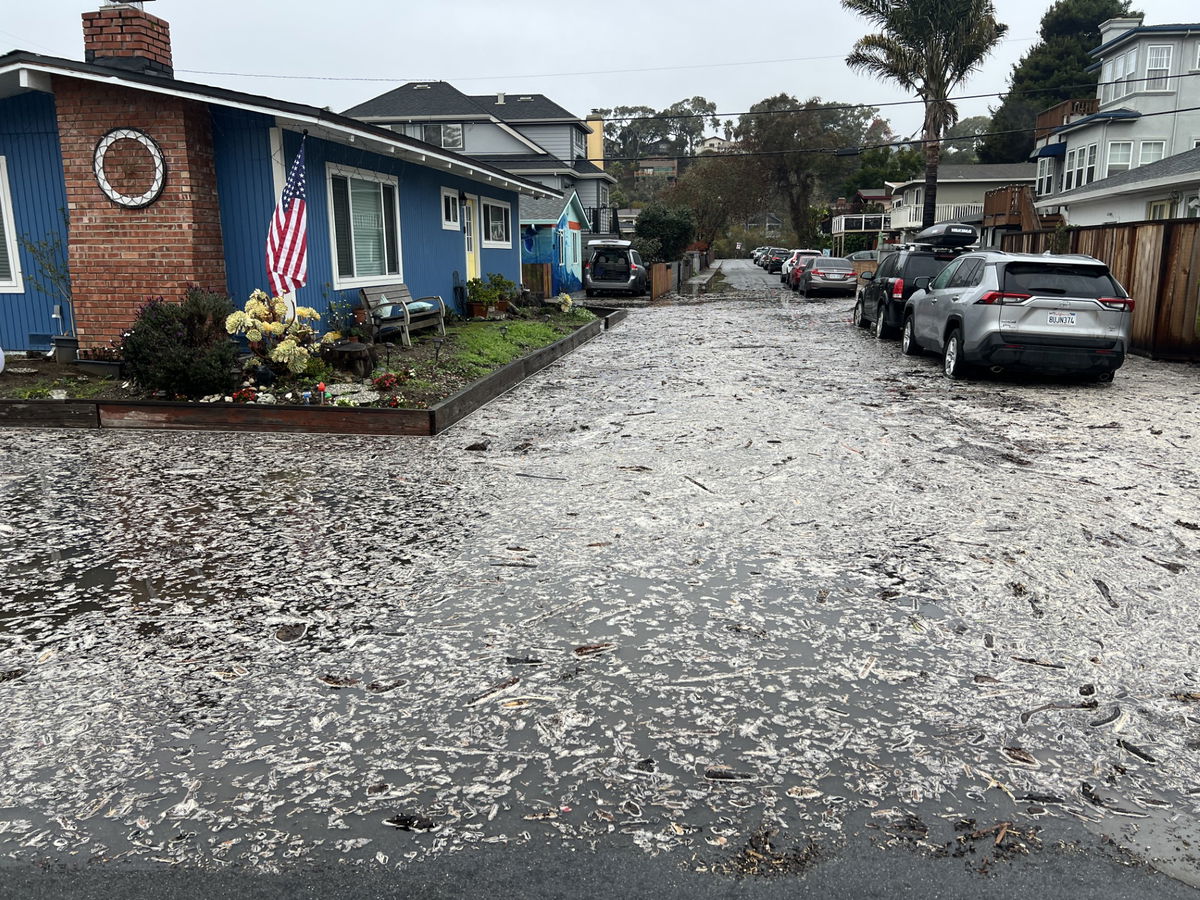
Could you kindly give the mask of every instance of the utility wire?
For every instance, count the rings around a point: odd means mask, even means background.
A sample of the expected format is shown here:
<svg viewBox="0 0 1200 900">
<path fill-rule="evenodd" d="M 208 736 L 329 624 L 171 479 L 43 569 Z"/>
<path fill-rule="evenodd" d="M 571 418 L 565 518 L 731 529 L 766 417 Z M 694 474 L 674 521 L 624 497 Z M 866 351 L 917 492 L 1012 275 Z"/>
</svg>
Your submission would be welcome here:
<svg viewBox="0 0 1200 900">
<path fill-rule="evenodd" d="M 350 82 L 453 82 L 532 78 L 550 78 L 690 70 L 800 62 L 821 61 L 844 58 L 845 54 L 799 57 L 717 63 L 711 63 L 587 71 L 574 70 L 565 72 L 475 76 L 446 77 L 427 79 L 379 76 L 276 75 L 263 73 L 249 73 L 183 69 L 175 70 L 181 73 L 238 77 L 268 78 L 287 80 L 341 81 Z M 1020 38 L 1004 38 L 1001 43 L 1034 41 L 1033 37 Z"/>
<path fill-rule="evenodd" d="M 951 144 L 991 137 L 1028 133 L 1029 129 L 1009 129 L 1009 130 L 985 132 L 960 138 L 943 138 L 935 140 L 917 139 L 899 139 L 894 141 L 840 148 L 801 148 L 773 151 L 748 151 L 734 152 L 724 151 L 702 154 L 667 155 L 661 154 L 647 154 L 637 157 L 607 157 L 589 162 L 636 162 L 644 160 L 669 160 L 730 159 L 756 157 L 770 157 L 794 154 L 854 157 L 868 151 L 889 148 L 913 148 L 930 144 Z M 1188 108 L 1176 109 L 1141 114 L 1137 120 L 1161 116 L 1200 111 L 1200 105 Z"/>
</svg>

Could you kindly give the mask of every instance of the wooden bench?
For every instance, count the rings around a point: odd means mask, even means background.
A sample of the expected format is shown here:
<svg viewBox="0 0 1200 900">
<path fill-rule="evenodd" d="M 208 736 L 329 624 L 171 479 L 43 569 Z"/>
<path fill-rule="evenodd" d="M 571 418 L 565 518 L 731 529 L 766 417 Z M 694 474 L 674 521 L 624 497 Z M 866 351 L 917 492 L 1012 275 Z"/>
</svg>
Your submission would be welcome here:
<svg viewBox="0 0 1200 900">
<path fill-rule="evenodd" d="M 399 332 L 404 347 L 411 347 L 411 331 L 436 326 L 438 334 L 445 335 L 446 305 L 440 296 L 434 295 L 414 299 L 408 287 L 402 283 L 360 288 L 360 297 L 370 325 L 372 341 L 385 341 Z"/>
</svg>

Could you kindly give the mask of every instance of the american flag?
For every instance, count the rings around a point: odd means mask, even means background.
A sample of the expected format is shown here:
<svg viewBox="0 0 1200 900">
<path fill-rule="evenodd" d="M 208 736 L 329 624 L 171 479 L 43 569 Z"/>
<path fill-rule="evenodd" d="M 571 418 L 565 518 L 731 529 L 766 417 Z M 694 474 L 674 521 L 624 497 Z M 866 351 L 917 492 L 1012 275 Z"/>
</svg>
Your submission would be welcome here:
<svg viewBox="0 0 1200 900">
<path fill-rule="evenodd" d="M 305 137 L 293 162 L 279 203 L 274 214 L 267 239 L 266 262 L 273 296 L 281 296 L 304 285 L 307 279 L 306 187 L 305 182 Z"/>
</svg>

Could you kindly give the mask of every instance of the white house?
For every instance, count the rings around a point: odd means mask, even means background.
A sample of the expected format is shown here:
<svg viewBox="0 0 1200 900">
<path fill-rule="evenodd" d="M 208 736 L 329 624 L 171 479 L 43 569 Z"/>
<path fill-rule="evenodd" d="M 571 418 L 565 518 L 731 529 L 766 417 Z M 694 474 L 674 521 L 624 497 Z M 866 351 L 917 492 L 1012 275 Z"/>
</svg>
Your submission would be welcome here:
<svg viewBox="0 0 1200 900">
<path fill-rule="evenodd" d="M 1094 101 L 1075 101 L 1056 127 L 1040 135 L 1034 152 L 1037 159 L 1037 208 L 1041 211 L 1057 209 L 1071 225 L 1188 216 L 1195 178 L 1189 161 L 1165 166 L 1159 164 L 1200 147 L 1200 24 L 1144 25 L 1141 18 L 1118 18 L 1101 24 L 1101 45 L 1091 52 L 1100 78 Z M 1154 167 L 1150 172 L 1133 175 L 1134 169 Z"/>
<path fill-rule="evenodd" d="M 943 165 L 939 167 L 935 222 L 958 221 L 972 222 L 981 220 L 984 209 L 984 199 L 987 192 L 996 188 L 1017 184 L 1033 184 L 1035 173 L 1034 164 L 1011 164 Z M 907 182 L 886 184 L 892 190 L 891 229 L 901 234 L 901 240 L 907 240 L 921 230 L 925 195 L 925 178 L 923 173 Z"/>
</svg>

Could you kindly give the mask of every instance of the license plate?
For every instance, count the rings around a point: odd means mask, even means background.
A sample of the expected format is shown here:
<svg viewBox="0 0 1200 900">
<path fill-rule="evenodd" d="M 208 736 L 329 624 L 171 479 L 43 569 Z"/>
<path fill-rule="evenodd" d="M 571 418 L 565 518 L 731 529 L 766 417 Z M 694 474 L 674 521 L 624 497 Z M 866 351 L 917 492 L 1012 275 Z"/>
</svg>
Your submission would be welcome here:
<svg viewBox="0 0 1200 900">
<path fill-rule="evenodd" d="M 1071 312 L 1069 313 L 1048 313 L 1048 325 L 1061 325 L 1074 326 L 1076 323 L 1076 313 Z"/>
<path fill-rule="evenodd" d="M 844 280 L 847 276 L 844 274 L 831 274 L 824 276 L 831 280 Z"/>
</svg>

